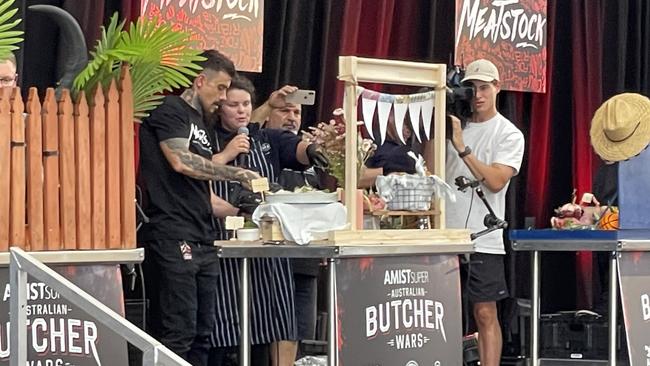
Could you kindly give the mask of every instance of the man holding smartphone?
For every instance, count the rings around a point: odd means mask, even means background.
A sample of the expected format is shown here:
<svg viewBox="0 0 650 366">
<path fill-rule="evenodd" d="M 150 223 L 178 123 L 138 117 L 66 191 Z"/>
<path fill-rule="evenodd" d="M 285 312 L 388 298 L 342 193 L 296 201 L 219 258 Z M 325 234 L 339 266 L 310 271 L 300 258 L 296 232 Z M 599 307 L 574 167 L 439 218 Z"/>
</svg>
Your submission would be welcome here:
<svg viewBox="0 0 650 366">
<path fill-rule="evenodd" d="M 295 307 L 297 324 L 297 340 L 285 340 L 274 343 L 271 347 L 272 360 L 290 360 L 292 364 L 296 357 L 298 348 L 298 341 L 315 339 L 315 333 L 317 310 L 317 278 L 319 271 L 319 259 L 293 259 L 291 263 L 295 288 Z M 287 85 L 272 93 L 268 100 L 253 113 L 254 118 L 265 121 L 264 128 L 283 129 L 298 134 L 301 127 L 302 104 L 296 102 L 313 103 L 315 95 L 313 91 L 301 90 L 294 86 Z M 312 168 L 305 171 L 296 171 L 285 169 L 280 174 L 278 182 L 285 189 L 289 190 L 306 185 L 320 188 L 319 179 Z"/>
</svg>

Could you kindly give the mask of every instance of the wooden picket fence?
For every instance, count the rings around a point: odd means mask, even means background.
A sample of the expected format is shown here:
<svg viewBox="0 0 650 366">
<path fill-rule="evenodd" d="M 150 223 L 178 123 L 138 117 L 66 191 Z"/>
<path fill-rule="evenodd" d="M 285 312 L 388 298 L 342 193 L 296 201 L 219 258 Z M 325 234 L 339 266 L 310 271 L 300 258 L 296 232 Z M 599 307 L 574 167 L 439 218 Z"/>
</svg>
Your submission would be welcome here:
<svg viewBox="0 0 650 366">
<path fill-rule="evenodd" d="M 133 109 L 131 79 L 127 68 L 123 68 L 119 82 L 113 82 L 105 93 L 98 87 L 88 101 L 82 92 L 74 103 L 68 90 L 64 90 L 57 103 L 54 88 L 47 89 L 44 100 L 40 103 L 37 88 L 29 88 L 27 103 L 23 102 L 19 88 L 4 88 L 0 94 L 0 167 L 3 171 L 0 175 L 0 251 L 7 251 L 10 246 L 17 246 L 29 251 L 58 250 L 135 248 L 136 234 Z"/>
</svg>

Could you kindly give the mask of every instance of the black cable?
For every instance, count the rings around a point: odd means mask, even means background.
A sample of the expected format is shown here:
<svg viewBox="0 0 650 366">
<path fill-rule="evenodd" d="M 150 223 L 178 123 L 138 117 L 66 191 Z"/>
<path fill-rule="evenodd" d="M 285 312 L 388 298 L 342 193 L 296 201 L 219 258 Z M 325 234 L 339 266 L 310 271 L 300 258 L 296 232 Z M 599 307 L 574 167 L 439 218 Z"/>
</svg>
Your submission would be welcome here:
<svg viewBox="0 0 650 366">
<path fill-rule="evenodd" d="M 464 226 L 465 229 L 467 229 L 467 227 L 468 223 L 472 208 L 474 195 L 474 190 L 472 190 L 471 198 L 469 207 L 467 215 Z"/>
<path fill-rule="evenodd" d="M 471 274 L 471 253 L 467 258 L 467 263 L 466 261 L 467 268 L 467 272 L 465 281 L 466 297 L 465 295 L 464 313 L 466 321 L 465 322 L 465 329 L 464 334 L 467 334 L 469 330 L 469 299 L 467 293 L 469 289 L 469 282 Z M 465 221 L 464 228 L 467 229 L 469 219 L 471 214 L 473 204 L 474 194 L 475 192 L 473 188 L 471 191 L 471 196 L 470 203 Z"/>
<path fill-rule="evenodd" d="M 147 311 L 147 306 L 146 293 L 145 284 L 144 273 L 141 262 L 135 265 L 139 268 L 139 270 L 141 279 L 142 293 L 142 301 L 143 299 L 142 308 L 142 320 L 143 318 L 142 326 L 142 330 L 146 332 L 147 316 L 146 317 Z"/>
</svg>

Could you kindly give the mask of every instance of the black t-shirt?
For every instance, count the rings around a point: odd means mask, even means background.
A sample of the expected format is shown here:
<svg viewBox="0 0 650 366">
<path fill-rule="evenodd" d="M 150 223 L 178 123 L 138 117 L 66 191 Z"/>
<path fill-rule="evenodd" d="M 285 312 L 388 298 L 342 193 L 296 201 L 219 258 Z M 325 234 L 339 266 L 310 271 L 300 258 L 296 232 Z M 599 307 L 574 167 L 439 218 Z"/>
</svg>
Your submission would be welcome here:
<svg viewBox="0 0 650 366">
<path fill-rule="evenodd" d="M 141 152 L 140 177 L 146 195 L 144 211 L 151 221 L 138 230 L 138 240 L 143 241 L 162 239 L 197 241 L 212 241 L 218 238 L 211 210 L 209 181 L 198 180 L 174 171 L 160 149 L 159 142 L 173 138 L 181 138 L 189 140 L 189 151 L 210 160 L 214 152 L 214 144 L 200 113 L 178 96 L 167 96 L 161 105 L 152 112 L 150 116 L 143 121 L 139 134 Z"/>
<path fill-rule="evenodd" d="M 373 156 L 370 157 L 366 162 L 366 166 L 369 168 L 383 168 L 383 175 L 387 175 L 391 173 L 400 172 L 411 174 L 415 174 L 415 160 L 406 154 L 411 150 L 408 146 L 399 144 L 389 140 L 385 140 L 383 144 L 378 147 Z"/>
</svg>

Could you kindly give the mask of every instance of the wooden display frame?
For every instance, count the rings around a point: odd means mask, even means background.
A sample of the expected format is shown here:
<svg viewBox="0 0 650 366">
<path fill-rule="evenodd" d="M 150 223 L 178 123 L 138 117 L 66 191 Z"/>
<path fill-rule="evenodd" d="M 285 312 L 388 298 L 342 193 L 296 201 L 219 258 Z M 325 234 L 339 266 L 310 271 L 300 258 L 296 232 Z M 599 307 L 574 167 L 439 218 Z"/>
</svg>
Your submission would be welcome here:
<svg viewBox="0 0 650 366">
<path fill-rule="evenodd" d="M 458 241 L 469 242 L 469 233 L 465 230 L 447 230 L 449 235 L 441 232 L 445 227 L 445 201 L 438 198 L 433 201 L 432 211 L 435 212 L 432 224 L 433 228 L 428 230 L 418 230 L 419 235 L 414 235 L 414 230 L 376 230 L 363 232 L 358 226 L 357 219 L 358 212 L 364 208 L 357 206 L 356 192 L 358 179 L 357 174 L 357 104 L 356 88 L 360 82 L 364 82 L 429 87 L 434 88 L 434 96 L 433 135 L 430 141 L 432 148 L 426 149 L 424 157 L 431 172 L 444 180 L 445 176 L 445 118 L 446 96 L 446 65 L 415 62 L 365 58 L 353 56 L 339 56 L 339 80 L 345 81 L 345 94 L 344 107 L 346 122 L 345 173 L 345 203 L 347 210 L 347 219 L 350 229 L 345 231 L 331 232 L 329 238 L 334 243 L 343 240 L 347 243 L 354 242 L 402 242 L 421 241 L 428 237 L 435 241 L 451 239 Z"/>
</svg>

